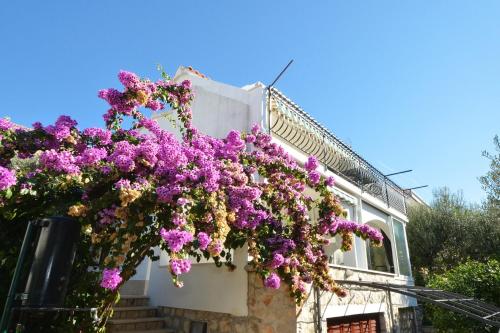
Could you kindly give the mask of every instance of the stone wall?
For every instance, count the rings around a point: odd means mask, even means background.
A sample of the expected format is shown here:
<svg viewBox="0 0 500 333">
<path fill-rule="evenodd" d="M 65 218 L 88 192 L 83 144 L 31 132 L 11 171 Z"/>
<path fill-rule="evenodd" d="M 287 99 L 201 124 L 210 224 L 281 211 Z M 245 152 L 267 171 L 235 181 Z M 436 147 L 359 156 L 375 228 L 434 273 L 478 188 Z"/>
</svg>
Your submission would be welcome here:
<svg viewBox="0 0 500 333">
<path fill-rule="evenodd" d="M 296 308 L 295 301 L 290 297 L 288 285 L 282 283 L 280 289 L 276 290 L 263 287 L 262 279 L 258 275 L 253 272 L 249 272 L 248 283 L 248 304 L 249 316 L 255 324 L 254 329 L 247 332 L 250 333 L 258 332 L 267 333 L 280 333 L 284 332 L 291 333 L 296 333 Z"/>
<path fill-rule="evenodd" d="M 213 333 L 245 333 L 249 332 L 250 321 L 248 317 L 238 317 L 229 314 L 205 311 L 165 307 L 160 307 L 160 312 L 165 318 L 166 326 L 174 330 L 178 333 L 189 333 L 191 328 L 192 322 L 207 322 L 208 332 Z"/>
<path fill-rule="evenodd" d="M 174 329 L 179 333 L 189 333 L 191 321 L 206 322 L 209 333 L 317 333 L 316 320 L 315 291 L 309 287 L 309 295 L 302 306 L 296 306 L 294 300 L 290 297 L 288 287 L 284 284 L 277 290 L 265 288 L 260 277 L 252 271 L 248 271 L 248 295 L 247 299 L 248 311 L 248 316 L 236 316 L 224 313 L 166 307 L 160 307 L 160 312 L 165 316 L 167 326 Z M 319 291 L 321 307 L 322 331 L 327 332 L 327 318 L 339 317 L 365 313 L 380 313 L 381 333 L 392 332 L 392 326 L 397 333 L 407 333 L 399 330 L 400 319 L 404 321 L 402 326 L 408 327 L 403 319 L 399 318 L 399 308 L 405 308 L 405 312 L 400 312 L 408 314 L 408 300 L 403 296 L 392 293 L 390 299 L 388 292 L 376 289 L 359 286 L 351 285 L 347 287 L 348 295 L 344 298 L 340 298 L 331 293 Z M 341 280 L 345 279 L 397 283 L 393 276 L 339 268 L 331 268 L 334 278 Z"/>
<path fill-rule="evenodd" d="M 361 288 L 351 285 L 348 289 L 348 295 L 344 298 L 340 298 L 331 293 L 320 291 L 320 307 L 322 323 L 321 323 L 323 332 L 327 331 L 327 318 L 347 316 L 366 313 L 380 313 L 380 319 L 381 333 L 391 332 L 391 322 L 390 313 L 387 312 L 387 302 L 386 293 L 375 289 L 370 291 L 365 288 Z M 309 297 L 303 305 L 298 313 L 297 320 L 297 333 L 317 333 L 315 320 L 316 316 L 316 310 L 314 300 L 315 299 L 314 290 L 311 290 Z"/>
<path fill-rule="evenodd" d="M 212 333 L 282 333 L 280 332 L 292 333 L 296 333 L 296 308 L 293 299 L 289 296 L 288 287 L 283 286 L 278 290 L 269 289 L 264 287 L 261 278 L 257 276 L 254 272 L 248 272 L 248 316 L 235 316 L 230 314 L 215 312 L 176 308 L 163 306 L 159 307 L 161 313 L 165 318 L 166 326 L 173 329 L 179 333 L 189 333 L 192 321 L 207 323 L 208 331 Z"/>
<path fill-rule="evenodd" d="M 319 291 L 320 297 L 322 325 L 322 331 L 327 332 L 327 318 L 346 316 L 367 313 L 380 313 L 380 318 L 381 332 L 393 332 L 392 328 L 394 327 L 394 332 L 400 333 L 399 326 L 402 321 L 407 328 L 409 324 L 405 323 L 406 317 L 400 320 L 398 311 L 399 307 L 407 309 L 411 304 L 407 297 L 378 289 L 370 288 L 363 286 L 350 285 L 346 287 L 348 295 L 344 298 L 340 298 L 331 293 Z M 297 310 L 297 333 L 316 333 L 317 309 L 315 305 L 315 292 L 311 287 L 309 296 L 301 307 Z M 360 270 L 353 270 L 339 267 L 331 268 L 334 279 L 341 280 L 367 281 L 397 283 L 404 283 L 404 281 L 394 279 L 393 275 L 372 273 Z"/>
</svg>

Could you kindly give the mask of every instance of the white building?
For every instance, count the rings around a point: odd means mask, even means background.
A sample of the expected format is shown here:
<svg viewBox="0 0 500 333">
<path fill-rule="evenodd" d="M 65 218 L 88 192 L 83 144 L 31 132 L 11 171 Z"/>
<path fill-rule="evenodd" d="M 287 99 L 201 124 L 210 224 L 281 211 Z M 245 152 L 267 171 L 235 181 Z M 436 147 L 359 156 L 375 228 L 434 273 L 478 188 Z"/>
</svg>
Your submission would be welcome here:
<svg viewBox="0 0 500 333">
<path fill-rule="evenodd" d="M 191 68 L 180 67 L 175 76 L 176 81 L 191 79 L 196 96 L 192 106 L 195 126 L 205 133 L 222 138 L 232 129 L 248 131 L 253 123 L 258 123 L 299 162 L 304 162 L 309 155 L 314 155 L 322 162 L 322 171 L 325 176 L 334 176 L 336 180 L 335 190 L 351 220 L 377 227 L 383 232 L 385 240 L 383 248 L 372 248 L 364 240 L 356 239 L 353 251 L 340 252 L 338 239 L 327 250 L 330 257 L 332 274 L 339 280 L 375 281 L 399 284 L 413 284 L 411 273 L 405 227 L 408 220 L 406 213 L 407 197 L 402 189 L 391 181 L 275 88 L 268 90 L 261 82 L 239 88 L 211 80 Z M 209 333 L 218 332 L 347 332 L 347 326 L 369 332 L 410 332 L 416 302 L 404 296 L 384 291 L 353 286 L 348 287 L 348 296 L 342 299 L 327 292 L 316 293 L 312 288 L 309 299 L 299 308 L 290 297 L 285 285 L 278 290 L 264 289 L 260 280 L 247 266 L 248 253 L 242 248 L 234 255 L 236 270 L 229 273 L 226 268 L 218 268 L 211 262 L 194 263 L 191 272 L 183 276 L 184 288 L 177 288 L 171 283 L 167 265 L 168 259 L 165 253 L 160 253 L 160 260 L 153 262 L 146 260 L 140 267 L 136 276 L 124 286 L 121 294 L 142 293 L 150 298 L 151 305 L 160 306 L 168 326 L 179 332 L 189 333 L 193 323 L 206 322 Z M 154 117 L 165 127 L 170 127 L 169 122 L 160 113 Z"/>
</svg>

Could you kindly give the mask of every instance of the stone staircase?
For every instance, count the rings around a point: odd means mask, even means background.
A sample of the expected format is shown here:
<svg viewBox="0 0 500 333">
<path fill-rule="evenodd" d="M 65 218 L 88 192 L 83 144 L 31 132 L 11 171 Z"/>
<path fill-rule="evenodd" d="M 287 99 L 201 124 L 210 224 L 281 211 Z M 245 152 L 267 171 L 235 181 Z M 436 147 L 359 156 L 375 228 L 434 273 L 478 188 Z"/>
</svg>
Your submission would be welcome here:
<svg viewBox="0 0 500 333">
<path fill-rule="evenodd" d="M 158 315 L 158 309 L 154 307 L 149 306 L 149 298 L 145 296 L 135 296 L 137 295 L 125 296 L 122 295 L 120 301 L 114 308 L 114 316 L 108 321 L 107 328 L 107 332 L 112 333 L 175 333 L 175 331 L 166 327 L 164 318 Z"/>
</svg>

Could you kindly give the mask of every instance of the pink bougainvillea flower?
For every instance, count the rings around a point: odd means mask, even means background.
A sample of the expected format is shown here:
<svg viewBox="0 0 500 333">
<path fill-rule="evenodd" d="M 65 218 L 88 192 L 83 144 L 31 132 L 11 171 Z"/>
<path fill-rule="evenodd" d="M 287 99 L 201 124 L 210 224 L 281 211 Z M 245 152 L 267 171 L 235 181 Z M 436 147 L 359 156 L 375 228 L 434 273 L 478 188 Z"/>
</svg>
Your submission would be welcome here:
<svg viewBox="0 0 500 333">
<path fill-rule="evenodd" d="M 272 272 L 269 276 L 265 278 L 264 282 L 264 286 L 268 288 L 277 289 L 279 289 L 280 285 L 281 282 L 279 277 L 276 273 Z"/>
<path fill-rule="evenodd" d="M 160 235 L 167 244 L 167 245 L 172 252 L 179 252 L 185 245 L 193 240 L 193 235 L 186 231 L 176 229 L 167 231 L 164 227 L 160 231 Z"/>
<path fill-rule="evenodd" d="M 191 268 L 191 263 L 189 259 L 171 259 L 169 263 L 169 267 L 172 274 L 177 275 L 178 275 L 189 272 Z"/>
<path fill-rule="evenodd" d="M 123 280 L 121 276 L 120 275 L 120 270 L 117 268 L 110 269 L 106 268 L 103 271 L 100 286 L 106 289 L 112 290 L 114 291 L 119 285 L 122 281 Z"/>
<path fill-rule="evenodd" d="M 16 180 L 16 175 L 14 170 L 10 170 L 1 166 L 0 167 L 0 190 L 5 190 L 12 186 L 16 184 L 17 178 Z"/>
</svg>

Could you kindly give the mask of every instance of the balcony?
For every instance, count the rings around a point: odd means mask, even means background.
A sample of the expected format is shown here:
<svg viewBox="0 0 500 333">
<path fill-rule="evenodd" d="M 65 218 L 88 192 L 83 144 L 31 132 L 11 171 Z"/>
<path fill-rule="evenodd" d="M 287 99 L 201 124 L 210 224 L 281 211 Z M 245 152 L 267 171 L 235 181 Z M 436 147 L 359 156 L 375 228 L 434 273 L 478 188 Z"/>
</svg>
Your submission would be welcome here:
<svg viewBox="0 0 500 333">
<path fill-rule="evenodd" d="M 296 104 L 275 88 L 271 87 L 269 91 L 270 105 L 269 123 L 272 134 L 297 148 L 307 155 L 314 155 L 331 171 L 343 177 L 361 189 L 384 202 L 387 206 L 395 209 L 406 215 L 406 203 L 407 195 L 404 190 L 356 153 L 327 129 L 309 115 Z"/>
</svg>

